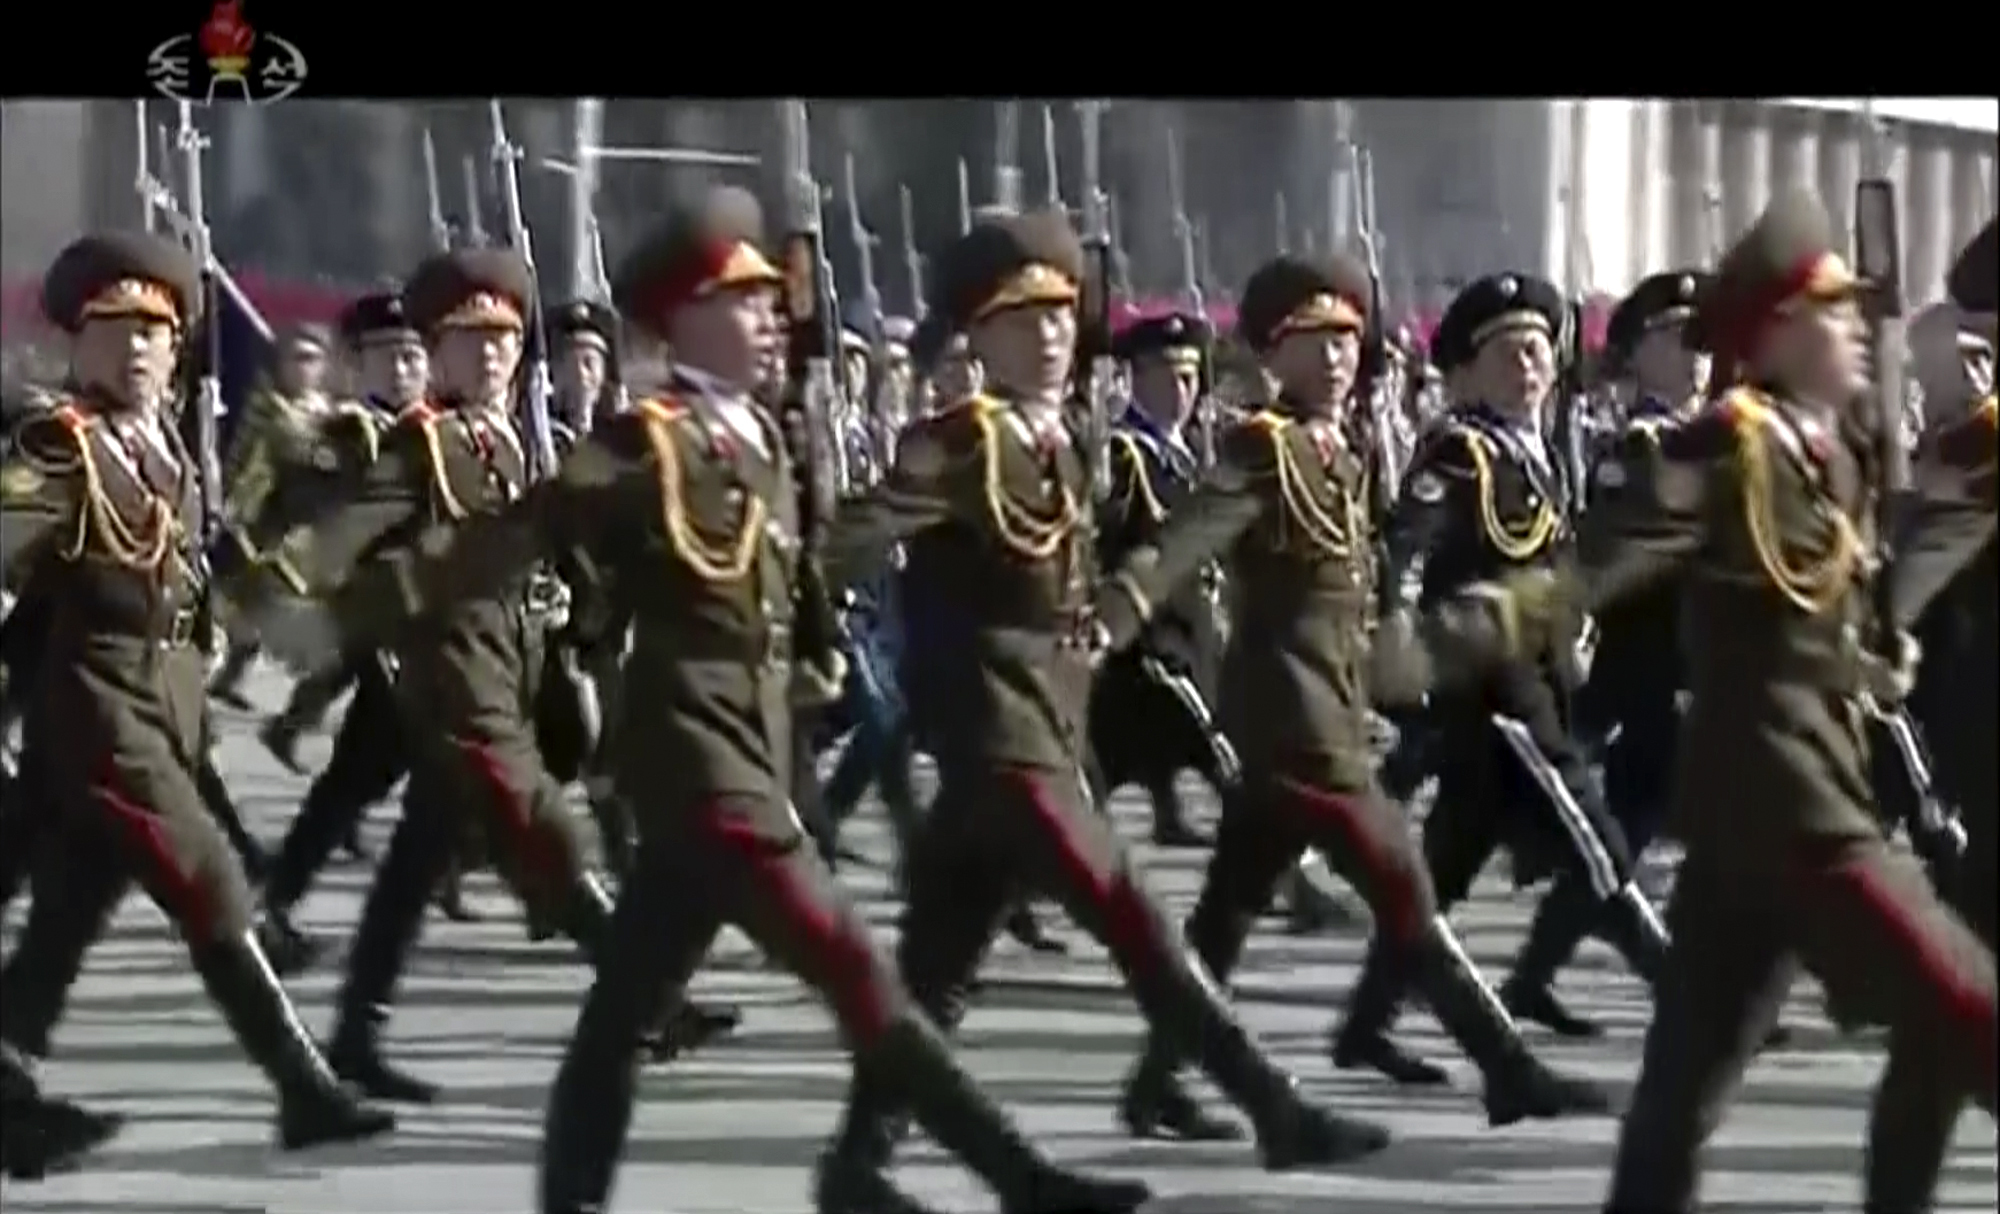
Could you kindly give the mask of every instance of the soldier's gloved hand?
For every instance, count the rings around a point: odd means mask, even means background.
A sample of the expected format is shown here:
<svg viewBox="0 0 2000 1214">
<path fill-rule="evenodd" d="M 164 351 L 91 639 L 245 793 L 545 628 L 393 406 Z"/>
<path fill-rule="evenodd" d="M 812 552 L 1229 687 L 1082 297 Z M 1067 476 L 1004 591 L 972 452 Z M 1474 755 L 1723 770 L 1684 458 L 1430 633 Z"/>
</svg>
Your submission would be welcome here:
<svg viewBox="0 0 2000 1214">
<path fill-rule="evenodd" d="M 281 597 L 268 604 L 260 615 L 256 631 L 264 651 L 299 676 L 308 676 L 327 669 L 340 659 L 341 633 L 334 614 L 321 602 L 303 598 Z"/>
<path fill-rule="evenodd" d="M 1901 703 L 1912 690 L 1921 659 L 1921 647 L 1909 633 L 1899 631 L 1890 645 L 1886 646 L 1888 653 L 1864 652 L 1861 664 L 1861 674 L 1864 691 L 1884 707 Z"/>
</svg>

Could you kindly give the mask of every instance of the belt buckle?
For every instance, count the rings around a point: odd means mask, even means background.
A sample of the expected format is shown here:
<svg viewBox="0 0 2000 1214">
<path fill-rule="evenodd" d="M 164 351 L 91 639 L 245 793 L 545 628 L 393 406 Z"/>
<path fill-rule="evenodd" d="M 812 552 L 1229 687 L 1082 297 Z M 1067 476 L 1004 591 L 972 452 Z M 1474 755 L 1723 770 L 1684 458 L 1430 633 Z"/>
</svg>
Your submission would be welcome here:
<svg viewBox="0 0 2000 1214">
<path fill-rule="evenodd" d="M 763 662 L 766 667 L 774 670 L 781 669 L 789 665 L 791 653 L 791 628 L 788 624 L 772 621 L 766 628 L 764 641 Z"/>
</svg>

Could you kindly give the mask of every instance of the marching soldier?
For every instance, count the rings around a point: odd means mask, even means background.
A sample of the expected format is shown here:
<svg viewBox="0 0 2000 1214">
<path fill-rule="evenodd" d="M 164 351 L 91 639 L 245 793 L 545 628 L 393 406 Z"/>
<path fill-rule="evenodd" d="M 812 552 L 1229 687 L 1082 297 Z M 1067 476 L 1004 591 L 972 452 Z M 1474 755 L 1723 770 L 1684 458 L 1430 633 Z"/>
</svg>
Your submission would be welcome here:
<svg viewBox="0 0 2000 1214">
<path fill-rule="evenodd" d="M 0 1040 L 0 1173 L 15 1181 L 35 1181 L 52 1174 L 74 1170 L 89 1153 L 116 1135 L 124 1120 L 119 1115 L 94 1112 L 65 1099 L 43 1094 L 27 1063 L 12 1046 Z"/>
<path fill-rule="evenodd" d="M 954 403 L 906 432 L 886 481 L 867 497 L 846 502 L 828 540 L 830 567 L 851 580 L 905 540 L 911 575 L 930 585 L 940 637 L 925 680 L 908 688 L 914 713 L 929 717 L 941 786 L 912 859 L 898 958 L 916 1000 L 941 1025 L 956 1025 L 965 992 L 1004 916 L 1024 890 L 1059 900 L 1076 923 L 1105 943 L 1149 1020 L 1172 1048 L 1197 1061 L 1255 1123 L 1263 1162 L 1272 1169 L 1355 1160 L 1387 1145 L 1386 1132 L 1313 1105 L 1249 1034 L 1138 878 L 1109 821 L 1091 803 L 1079 775 L 1095 625 L 1088 609 L 1093 571 L 1090 477 L 1094 457 L 1064 432 L 1063 411 L 1075 348 L 1082 251 L 1060 214 L 992 218 L 975 226 L 943 259 L 935 307 L 968 341 L 985 374 L 987 394 Z M 822 1177 L 829 1183 L 880 1175 L 892 1155 L 900 1102 L 891 1076 L 862 1068 Z"/>
<path fill-rule="evenodd" d="M 1121 1214 L 1145 1203 L 1145 1185 L 1081 1178 L 1041 1158 L 959 1067 L 939 1033 L 916 1009 L 868 930 L 810 847 L 789 802 L 791 701 L 805 687 L 824 692 L 839 673 L 829 610 L 812 555 L 802 552 L 795 480 L 778 420 L 755 399 L 761 381 L 778 362 L 775 300 L 782 276 L 755 245 L 761 222 L 752 198 L 722 190 L 700 211 L 676 215 L 633 253 L 614 280 L 617 303 L 634 326 L 669 344 L 677 360 L 667 390 L 602 428 L 522 504 L 463 529 L 446 552 L 426 559 L 412 552 L 341 595 L 339 615 L 365 632 L 389 627 L 410 613 L 497 593 L 549 553 L 581 549 L 612 565 L 636 606 L 632 677 L 651 693 L 620 732 L 619 784 L 639 809 L 645 838 L 549 1101 L 541 1166 L 542 1214 L 580 1214 L 605 1208 L 636 1097 L 631 1051 L 661 1000 L 678 998 L 723 924 L 734 923 L 827 998 L 860 1070 L 908 1101 L 919 1122 L 994 1188 L 1008 1214 Z M 909 1208 L 880 1176 L 870 1188 L 821 1194 L 826 1213 Z"/>
<path fill-rule="evenodd" d="M 444 611 L 397 646 L 397 690 L 411 771 L 401 818 L 364 904 L 341 992 L 329 1056 L 343 1076 L 381 1098 L 427 1103 L 438 1096 L 434 1085 L 395 1069 L 382 1057 L 382 1037 L 406 957 L 422 931 L 427 907 L 462 845 L 470 812 L 504 877 L 527 906 L 530 920 L 566 935 L 590 955 L 601 946 L 611 907 L 604 885 L 588 869 L 560 787 L 547 771 L 533 722 L 551 632 L 560 626 L 562 588 L 543 570 L 508 587 L 504 594 Z M 531 275 L 517 255 L 500 249 L 466 249 L 434 257 L 417 268 L 402 292 L 406 319 L 428 344 L 434 397 L 401 413 L 353 496 L 313 528 L 314 556 L 329 579 L 502 507 L 526 491 L 527 457 L 513 418 L 513 382 L 521 355 Z"/>
<path fill-rule="evenodd" d="M 1916 502 L 1896 543 L 1891 601 L 1909 627 L 1925 639 L 1924 662 L 1910 700 L 1937 755 L 1936 779 L 1945 796 L 1959 807 L 1967 842 L 1955 875 L 1954 905 L 1991 948 L 1995 941 L 1996 854 L 2000 854 L 2000 803 L 1991 751 L 2000 718 L 1994 679 L 1987 677 L 2000 644 L 2000 606 L 1996 606 L 1995 403 L 1989 366 L 1996 311 L 1994 227 L 1993 222 L 1963 251 L 1950 279 L 1959 333 L 1989 344 L 1970 349 L 1956 386 L 1938 379 L 1926 386 L 1927 416 L 1933 430 L 1918 462 Z"/>
<path fill-rule="evenodd" d="M 1412 697 L 1393 659 L 1374 654 L 1375 556 L 1368 530 L 1367 452 L 1351 446 L 1345 411 L 1352 406 L 1371 291 L 1365 269 L 1344 259 L 1327 265 L 1280 257 L 1254 273 L 1243 292 L 1239 326 L 1279 387 L 1272 405 L 1231 428 L 1220 445 L 1221 463 L 1151 544 L 1136 550 L 1098 598 L 1112 645 L 1125 645 L 1211 559 L 1228 556 L 1238 616 L 1223 663 L 1221 716 L 1244 761 L 1244 774 L 1226 786 L 1220 838 L 1186 934 L 1212 973 L 1225 982 L 1241 953 L 1253 917 L 1308 847 L 1318 849 L 1372 905 L 1377 926 L 1369 970 L 1417 981 L 1438 1018 L 1486 1074 L 1488 1115 L 1495 1125 L 1605 1107 L 1601 1095 L 1549 1072 L 1532 1054 L 1438 911 L 1404 813 L 1374 787 L 1368 716 L 1372 695 L 1392 703 Z M 1136 1132 L 1214 1133 L 1172 1084 L 1180 1051 L 1156 1037 L 1127 1089 L 1124 1117 Z M 1403 1082 L 1443 1082 L 1443 1072 L 1402 1054 L 1385 1036 L 1347 1033 L 1335 1045 L 1337 1065 L 1374 1067 Z"/>
<path fill-rule="evenodd" d="M 1565 490 L 1541 420 L 1557 375 L 1552 340 L 1564 321 L 1565 301 L 1555 285 L 1532 277 L 1503 273 L 1473 282 L 1451 302 L 1433 338 L 1434 357 L 1454 380 L 1460 405 L 1430 431 L 1413 458 L 1389 525 L 1384 590 L 1415 606 L 1448 598 L 1468 585 L 1555 566 L 1568 552 Z M 1472 686 L 1432 697 L 1422 727 L 1439 788 L 1423 829 L 1424 855 L 1439 906 L 1446 911 L 1463 900 L 1497 846 L 1513 850 L 1517 873 L 1550 866 L 1583 879 L 1556 885 L 1555 894 L 1582 900 L 1577 910 L 1650 983 L 1668 944 L 1654 909 L 1633 880 L 1630 854 L 1591 777 L 1572 722 L 1570 700 L 1578 681 L 1575 621 L 1537 636 L 1539 647 Z M 1395 979 L 1365 967 L 1344 1031 L 1366 1038 L 1385 1032 L 1400 1002 Z M 1534 990 L 1510 986 L 1502 991 L 1514 1015 L 1538 1022 L 1561 1021 Z"/>
<path fill-rule="evenodd" d="M 179 246 L 148 235 L 90 236 L 66 248 L 43 280 L 43 307 L 50 320 L 73 337 L 73 389 L 61 405 L 28 425 L 0 475 L 0 540 L 7 588 L 49 594 L 53 613 L 38 693 L 25 725 L 43 786 L 61 816 L 26 926 L 0 980 L 0 1034 L 25 1054 L 43 1056 L 83 954 L 135 880 L 176 923 L 197 974 L 245 1051 L 278 1089 L 280 1144 L 288 1149 L 374 1137 L 394 1124 L 386 1112 L 358 1103 L 341 1085 L 298 1018 L 251 928 L 251 896 L 242 871 L 203 803 L 196 772 L 207 747 L 206 658 L 200 643 L 206 562 L 195 538 L 204 534 L 198 466 L 169 425 L 172 371 L 198 302 L 198 270 Z"/>
<path fill-rule="evenodd" d="M 1867 362 L 1854 280 L 1819 201 L 1799 192 L 1779 196 L 1724 258 L 1694 323 L 1730 390 L 1714 409 L 1662 435 L 1662 458 L 1621 509 L 1597 517 L 1582 549 L 1582 606 L 1595 611 L 1683 569 L 1690 704 L 1683 721 L 1669 829 L 1686 845 L 1668 916 L 1674 935 L 1606 1203 L 1610 1211 L 1692 1210 L 1697 1202 L 1700 1153 L 1802 964 L 1825 984 L 1830 1000 L 1890 1029 L 1889 1060 L 1871 1115 L 1863 1206 L 1873 1212 L 1929 1209 L 1958 1106 L 1967 1095 L 1994 1110 L 1996 1025 L 1993 954 L 1941 903 L 1913 858 L 1889 843 L 1871 805 L 1859 699 L 1865 692 L 1893 700 L 1908 686 L 1910 650 L 1892 636 L 1868 650 L 1868 483 L 1847 402 L 1867 398 Z"/>
<path fill-rule="evenodd" d="M 331 340 L 322 326 L 302 323 L 279 334 L 269 380 L 250 396 L 244 417 L 237 422 L 223 465 L 226 510 L 231 522 L 241 523 L 256 517 L 288 469 L 309 460 L 311 448 L 317 444 L 320 421 L 331 405 L 325 389 Z M 254 640 L 234 639 L 211 685 L 211 694 L 233 708 L 248 709 L 241 687 L 258 652 Z"/>
<path fill-rule="evenodd" d="M 336 732 L 328 764 L 316 775 L 284 839 L 263 889 L 266 941 L 281 972 L 308 967 L 319 950 L 291 925 L 290 916 L 338 845 L 354 839 L 369 809 L 388 797 L 409 769 L 403 719 L 393 683 L 393 658 L 367 649 L 302 679 L 285 711 L 266 724 L 261 735 L 274 754 L 296 771 L 295 742 L 349 686 L 355 692 Z M 399 294 L 383 292 L 357 298 L 342 312 L 338 328 L 355 366 L 360 399 L 328 421 L 322 432 L 317 464 L 294 475 L 248 544 L 262 547 L 266 531 L 280 530 L 295 518 L 335 506 L 338 497 L 359 487 L 401 416 L 423 402 L 430 367 L 420 332 L 409 321 Z M 307 594 L 331 588 L 307 585 Z"/>
<path fill-rule="evenodd" d="M 596 421 L 615 409 L 615 400 L 621 380 L 616 352 L 618 317 L 606 304 L 588 300 L 568 303 L 555 310 L 553 328 L 557 340 L 553 354 L 553 381 L 552 420 L 558 427 L 558 444 L 566 449 L 591 430 Z"/>
<path fill-rule="evenodd" d="M 1582 737 L 1609 738 L 1603 761 L 1603 795 L 1635 862 L 1655 837 L 1670 791 L 1682 690 L 1678 586 L 1663 584 L 1631 599 L 1599 621 L 1599 641 L 1576 709 Z M 1648 464 L 1659 457 L 1661 430 L 1685 421 L 1702 403 L 1707 359 L 1681 340 L 1696 300 L 1709 284 L 1710 275 L 1691 268 L 1649 276 L 1615 307 L 1607 325 L 1605 354 L 1630 377 L 1633 401 L 1621 435 L 1592 469 L 1592 510 L 1616 510 L 1618 495 L 1630 484 L 1646 480 Z M 1549 988 L 1591 925 L 1587 913 L 1594 900 L 1573 892 L 1550 895 L 1539 907 L 1507 988 L 1518 1006 L 1539 1008 L 1538 1020 L 1561 1036 L 1597 1036 L 1600 1027 L 1568 1010 Z M 1575 873 L 1558 881 L 1577 882 Z"/>
<path fill-rule="evenodd" d="M 1194 768 L 1216 790 L 1228 789 L 1240 774 L 1235 752 L 1214 721 L 1209 706 L 1220 642 L 1211 571 L 1181 587 L 1172 602 L 1160 604 L 1149 623 L 1145 642 L 1108 657 L 1098 670 L 1092 690 L 1088 721 L 1095 797 L 1103 804 L 1117 788 L 1134 781 L 1145 787 L 1154 807 L 1154 843 L 1166 847 L 1202 847 L 1210 841 L 1188 822 L 1175 783 L 1182 769 Z M 1110 434 L 1111 480 L 1098 521 L 1099 556 L 1107 568 L 1116 566 L 1138 547 L 1151 543 L 1200 475 L 1199 460 L 1183 432 L 1200 394 L 1208 325 L 1197 317 L 1169 315 L 1138 322 L 1117 336 L 1113 353 L 1132 367 L 1132 399 Z"/>
</svg>

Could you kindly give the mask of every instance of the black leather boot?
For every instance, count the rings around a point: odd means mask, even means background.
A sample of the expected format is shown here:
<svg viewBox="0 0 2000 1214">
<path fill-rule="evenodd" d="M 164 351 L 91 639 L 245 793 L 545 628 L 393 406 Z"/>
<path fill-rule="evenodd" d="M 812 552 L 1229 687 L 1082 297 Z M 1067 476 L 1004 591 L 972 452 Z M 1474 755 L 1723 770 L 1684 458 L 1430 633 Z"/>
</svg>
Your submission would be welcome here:
<svg viewBox="0 0 2000 1214">
<path fill-rule="evenodd" d="M 915 1013 L 890 1026 L 856 1063 L 900 1087 L 915 1121 L 998 1195 L 1003 1214 L 1130 1214 L 1149 1202 L 1152 1192 L 1144 1182 L 1087 1176 L 1059 1166 L 1032 1146 L 959 1065 L 938 1031 Z"/>
<path fill-rule="evenodd" d="M 538 1173 L 539 1214 L 601 1214 L 608 1209 L 616 1169 L 624 1151 L 636 1095 L 638 1065 L 632 1046 L 633 1032 L 619 996 L 604 990 L 602 976 L 587 997 L 555 1079 L 546 1108 Z"/>
<path fill-rule="evenodd" d="M 1189 823 L 1185 806 L 1170 776 L 1148 789 L 1154 812 L 1154 825 L 1152 840 L 1155 846 L 1168 849 L 1195 849 L 1212 845 L 1212 838 Z"/>
<path fill-rule="evenodd" d="M 420 933 L 431 890 L 418 849 L 391 843 L 390 853 L 367 896 L 347 962 L 347 973 L 337 998 L 335 1024 L 327 1055 L 335 1072 L 373 1098 L 402 1103 L 431 1104 L 439 1097 L 437 1086 L 393 1068 L 383 1056 L 382 1032 L 391 1012 L 404 959 Z M 398 831 L 411 829 L 407 821 Z"/>
<path fill-rule="evenodd" d="M 1442 1067 L 1405 1051 L 1390 1035 L 1411 970 L 1409 951 L 1388 944 L 1378 935 L 1370 944 L 1359 979 L 1349 999 L 1347 1013 L 1332 1041 L 1331 1058 L 1336 1069 L 1373 1069 L 1401 1086 L 1435 1086 L 1447 1083 L 1450 1077 Z"/>
<path fill-rule="evenodd" d="M 1300 936 L 1320 935 L 1337 929 L 1360 926 L 1365 922 L 1338 897 L 1321 887 L 1314 878 L 1327 868 L 1318 854 L 1308 853 L 1285 879 L 1281 888 L 1289 934 Z"/>
<path fill-rule="evenodd" d="M 360 1102 L 341 1082 L 299 1022 L 290 1001 L 258 945 L 254 933 L 248 933 L 192 948 L 191 958 L 206 987 L 248 1055 L 273 1083 L 279 1099 L 278 1136 L 281 1147 L 288 1150 L 370 1139 L 394 1128 L 391 1112 Z"/>
<path fill-rule="evenodd" d="M 869 1067 L 857 1061 L 842 1119 L 831 1145 L 821 1156 L 816 1171 L 814 1196 L 816 1214 L 934 1214 L 934 1210 L 899 1190 L 887 1176 L 895 1148 L 905 1132 L 900 1103 Z"/>
<path fill-rule="evenodd" d="M 1175 1059 L 1156 1039 L 1149 1036 L 1147 1047 L 1126 1082 L 1119 1110 L 1120 1120 L 1134 1138 L 1189 1142 L 1241 1140 L 1245 1133 L 1236 1123 L 1208 1113 L 1178 1079 Z"/>
<path fill-rule="evenodd" d="M 1543 1026 L 1559 1037 L 1578 1040 L 1596 1039 L 1604 1034 L 1601 1026 L 1570 1011 L 1552 991 L 1556 972 L 1570 960 L 1599 911 L 1586 886 L 1572 877 L 1560 877 L 1538 906 L 1515 964 L 1501 991 L 1501 999 L 1512 1016 Z"/>
<path fill-rule="evenodd" d="M 10 1179 L 25 1182 L 76 1170 L 86 1156 L 118 1133 L 124 1120 L 120 1115 L 95 1112 L 67 1100 L 46 1096 L 40 1089 L 25 1059 L 10 1046 L 0 1046 L 0 1172 Z"/>
<path fill-rule="evenodd" d="M 1463 950 L 1449 924 L 1441 917 L 1434 918 L 1415 948 L 1415 977 L 1420 991 L 1440 1023 L 1481 1070 L 1484 1081 L 1484 1102 L 1490 1126 L 1500 1127 L 1526 1119 L 1548 1119 L 1577 1114 L 1609 1113 L 1610 1098 L 1594 1085 L 1553 1072 L 1530 1051 L 1505 1008 Z"/>
<path fill-rule="evenodd" d="M 1048 935 L 1031 903 L 1022 900 L 1004 920 L 1003 929 L 1006 934 L 1035 953 L 1047 955 L 1066 955 L 1069 950 L 1065 943 Z"/>
<path fill-rule="evenodd" d="M 319 961 L 324 949 L 324 942 L 305 933 L 294 925 L 286 912 L 268 905 L 257 926 L 259 942 L 275 972 L 281 977 L 289 977 L 310 969 Z"/>
</svg>

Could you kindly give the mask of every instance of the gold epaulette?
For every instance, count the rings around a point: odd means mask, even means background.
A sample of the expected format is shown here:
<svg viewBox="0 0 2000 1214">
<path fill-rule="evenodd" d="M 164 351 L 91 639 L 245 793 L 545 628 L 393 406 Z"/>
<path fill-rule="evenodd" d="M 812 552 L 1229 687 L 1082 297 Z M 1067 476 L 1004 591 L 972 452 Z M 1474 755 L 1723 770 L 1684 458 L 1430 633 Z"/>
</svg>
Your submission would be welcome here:
<svg viewBox="0 0 2000 1214">
<path fill-rule="evenodd" d="M 1773 589 L 1807 615 L 1819 615 L 1836 603 L 1848 590 L 1862 558 L 1863 543 L 1852 519 L 1830 498 L 1822 494 L 1815 504 L 1834 532 L 1831 549 L 1816 560 L 1810 557 L 1795 565 L 1786 554 L 1774 504 L 1767 431 L 1772 422 L 1773 407 L 1769 398 L 1752 388 L 1742 385 L 1730 391 L 1716 407 L 1729 422 L 1736 437 L 1736 465 L 1740 476 L 1744 522 L 1753 552 Z"/>
<path fill-rule="evenodd" d="M 749 495 L 742 522 L 736 534 L 718 543 L 701 534 L 688 514 L 684 481 L 685 471 L 670 428 L 688 412 L 684 403 L 671 398 L 649 397 L 632 402 L 632 412 L 641 419 L 655 459 L 661 499 L 663 532 L 677 557 L 702 580 L 718 585 L 742 581 L 753 567 L 768 518 L 768 505 L 761 496 Z"/>
<path fill-rule="evenodd" d="M 1060 485 L 1060 500 L 1051 516 L 1043 518 L 1013 500 L 1007 491 L 1002 463 L 1002 447 L 995 418 L 1005 410 L 1004 402 L 984 394 L 974 394 L 948 411 L 949 417 L 969 413 L 979 433 L 979 448 L 983 461 L 983 486 L 989 514 L 997 538 L 1013 552 L 1036 562 L 1052 557 L 1072 535 L 1083 518 L 1083 505 L 1067 482 Z"/>
<path fill-rule="evenodd" d="M 420 434 L 428 455 L 434 489 L 440 507 L 447 519 L 455 522 L 465 519 L 469 513 L 453 489 L 443 451 L 439 427 L 444 412 L 427 402 L 419 402 L 404 409 L 397 417 L 395 425 L 413 427 Z"/>
<path fill-rule="evenodd" d="M 1149 517 L 1157 523 L 1165 518 L 1166 510 L 1152 485 L 1146 459 L 1137 439 L 1128 430 L 1119 429 L 1111 431 L 1110 440 L 1113 450 L 1121 455 L 1131 471 L 1124 491 L 1115 505 L 1121 510 L 1127 508 L 1136 496 L 1146 510 Z"/>
<path fill-rule="evenodd" d="M 1528 520 L 1520 525 L 1511 524 L 1500 515 L 1492 466 L 1491 439 L 1474 426 L 1454 421 L 1440 434 L 1454 432 L 1461 436 L 1472 467 L 1476 490 L 1480 525 L 1488 543 L 1504 558 L 1510 561 L 1526 561 L 1540 554 L 1557 533 L 1560 519 L 1554 504 L 1543 497 Z"/>
</svg>

